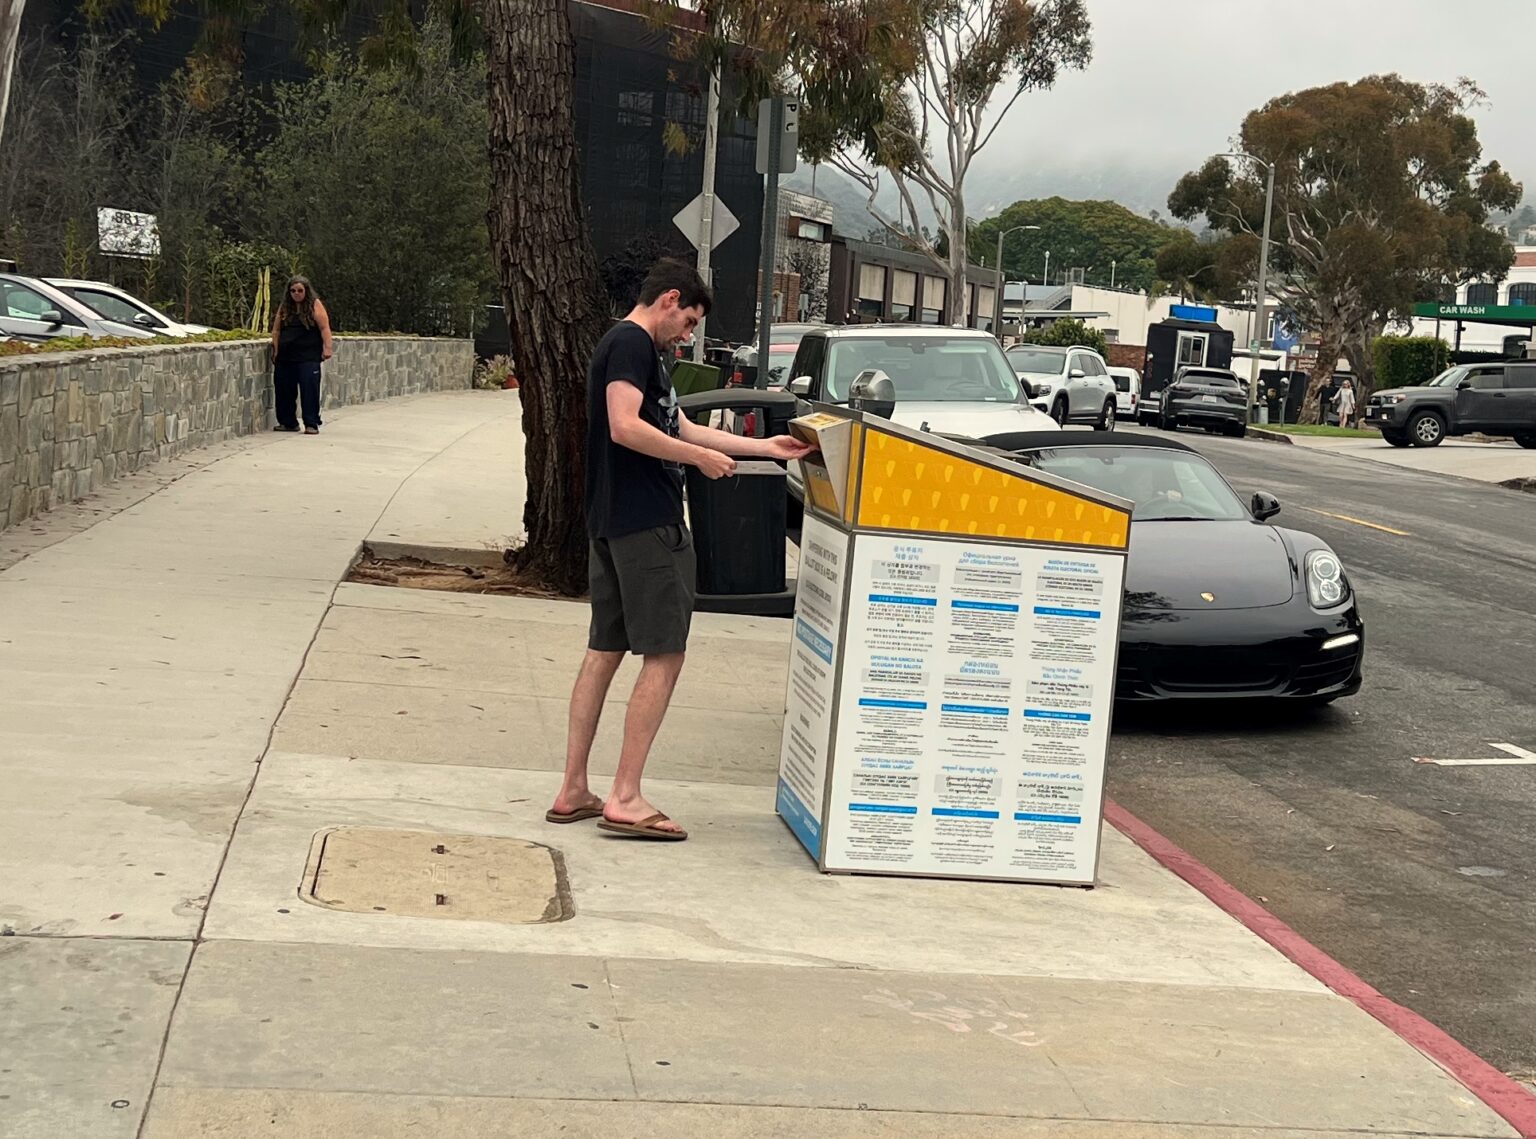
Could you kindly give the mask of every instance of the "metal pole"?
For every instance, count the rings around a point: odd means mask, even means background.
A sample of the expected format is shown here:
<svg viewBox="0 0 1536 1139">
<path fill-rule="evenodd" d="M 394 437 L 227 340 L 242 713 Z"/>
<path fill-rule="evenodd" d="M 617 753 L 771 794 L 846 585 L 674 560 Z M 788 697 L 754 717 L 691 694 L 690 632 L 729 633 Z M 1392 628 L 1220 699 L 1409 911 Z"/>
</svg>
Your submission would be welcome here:
<svg viewBox="0 0 1536 1139">
<path fill-rule="evenodd" d="M 1270 244 L 1275 168 L 1274 163 L 1265 163 L 1268 172 L 1260 263 L 1256 285 L 1255 338 L 1262 345 L 1267 327 L 1265 315 L 1267 294 L 1267 272 Z M 1250 416 L 1256 416 L 1255 402 L 1257 397 L 1259 360 L 1256 354 L 1252 364 L 1250 382 Z"/>
<path fill-rule="evenodd" d="M 1111 268 L 1111 279 L 1110 286 L 1112 290 L 1115 286 L 1117 261 L 1112 259 Z"/>
<path fill-rule="evenodd" d="M 1049 287 L 1049 272 L 1050 250 L 1045 251 L 1045 267 L 1042 282 L 1043 286 Z"/>
<path fill-rule="evenodd" d="M 756 387 L 765 387 L 768 381 L 770 334 L 773 312 L 773 282 L 776 253 L 778 188 L 784 118 L 783 98 L 777 96 L 772 99 L 768 159 L 768 171 L 764 197 L 761 254 L 761 285 Z"/>
<path fill-rule="evenodd" d="M 993 320 L 993 333 L 1000 341 L 1002 336 L 1002 300 L 1005 288 L 1005 276 L 1003 268 L 1003 245 L 1005 232 L 1000 226 L 997 244 L 997 265 Z"/>
<path fill-rule="evenodd" d="M 711 284 L 712 227 L 715 196 L 720 91 L 719 87 L 720 75 L 718 67 L 712 71 L 708 89 L 703 164 L 702 208 L 699 230 L 697 269 L 706 286 Z M 707 317 L 700 320 L 694 338 L 693 359 L 697 364 L 704 360 Z"/>
</svg>

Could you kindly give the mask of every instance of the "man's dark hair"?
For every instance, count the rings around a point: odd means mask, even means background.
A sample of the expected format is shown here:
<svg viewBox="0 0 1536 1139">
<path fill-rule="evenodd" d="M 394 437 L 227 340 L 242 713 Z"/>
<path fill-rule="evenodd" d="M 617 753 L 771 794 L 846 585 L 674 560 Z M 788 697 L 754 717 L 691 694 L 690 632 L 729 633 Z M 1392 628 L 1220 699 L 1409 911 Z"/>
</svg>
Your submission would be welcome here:
<svg viewBox="0 0 1536 1139">
<path fill-rule="evenodd" d="M 639 304 L 648 306 L 654 304 L 661 295 L 673 289 L 679 292 L 679 308 L 700 307 L 704 315 L 708 315 L 712 306 L 712 294 L 695 268 L 675 259 L 667 258 L 658 261 L 648 274 L 639 291 Z"/>
</svg>

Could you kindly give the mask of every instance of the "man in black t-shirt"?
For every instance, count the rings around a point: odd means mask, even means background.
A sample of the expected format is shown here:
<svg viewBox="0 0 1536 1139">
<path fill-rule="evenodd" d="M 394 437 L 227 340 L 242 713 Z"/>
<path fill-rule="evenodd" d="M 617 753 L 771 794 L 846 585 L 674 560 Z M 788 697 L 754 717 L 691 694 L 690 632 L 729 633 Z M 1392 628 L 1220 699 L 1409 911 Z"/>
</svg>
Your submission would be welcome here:
<svg viewBox="0 0 1536 1139">
<path fill-rule="evenodd" d="M 796 459 L 809 449 L 789 436 L 755 440 L 700 426 L 680 414 L 664 356 L 690 335 L 711 306 L 710 293 L 694 268 L 666 259 L 655 266 L 642 286 L 636 307 L 601 339 L 589 366 L 586 503 L 590 541 L 591 622 L 588 646 L 571 698 L 566 772 L 562 787 L 545 818 L 562 824 L 600 816 L 600 828 L 626 837 L 678 841 L 688 834 L 643 798 L 640 784 L 644 767 L 683 665 L 694 600 L 695 558 L 683 511 L 683 467 L 691 464 L 712 480 L 734 473 L 734 457 Z M 590 791 L 587 764 L 609 686 L 626 653 L 641 655 L 644 662 L 629 701 L 618 768 L 606 803 Z"/>
</svg>

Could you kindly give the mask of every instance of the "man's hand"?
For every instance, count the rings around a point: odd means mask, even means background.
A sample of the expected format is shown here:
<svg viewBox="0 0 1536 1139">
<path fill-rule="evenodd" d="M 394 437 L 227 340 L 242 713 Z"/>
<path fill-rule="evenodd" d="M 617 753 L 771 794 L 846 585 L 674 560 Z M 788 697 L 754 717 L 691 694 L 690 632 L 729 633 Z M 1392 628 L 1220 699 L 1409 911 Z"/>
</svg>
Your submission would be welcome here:
<svg viewBox="0 0 1536 1139">
<path fill-rule="evenodd" d="M 734 474 L 736 467 L 736 460 L 720 452 L 705 448 L 700 448 L 700 453 L 692 464 L 711 480 Z"/>
<path fill-rule="evenodd" d="M 770 457 L 777 459 L 789 460 L 800 459 L 811 453 L 814 448 L 800 440 L 788 435 L 773 437 L 767 440 L 766 454 Z"/>
</svg>

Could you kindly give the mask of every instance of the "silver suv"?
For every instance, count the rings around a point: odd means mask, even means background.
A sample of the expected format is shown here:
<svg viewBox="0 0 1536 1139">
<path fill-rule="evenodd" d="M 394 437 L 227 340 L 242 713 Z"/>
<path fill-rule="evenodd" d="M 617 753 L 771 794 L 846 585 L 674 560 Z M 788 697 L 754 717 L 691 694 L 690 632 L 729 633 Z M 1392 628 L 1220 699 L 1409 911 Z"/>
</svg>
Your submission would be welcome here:
<svg viewBox="0 0 1536 1139">
<path fill-rule="evenodd" d="M 150 338 L 154 333 L 142 328 L 106 319 L 94 309 L 43 281 L 8 273 L 0 273 L 0 331 L 17 340 L 41 342 L 68 337 L 103 337 Z"/>
<path fill-rule="evenodd" d="M 1117 390 L 1102 357 L 1093 349 L 1081 346 L 1058 347 L 1016 343 L 1005 351 L 1007 357 L 1021 383 L 1027 386 L 1031 405 L 1050 415 L 1058 424 L 1089 423 L 1099 430 L 1113 431 L 1117 416 Z"/>
</svg>

